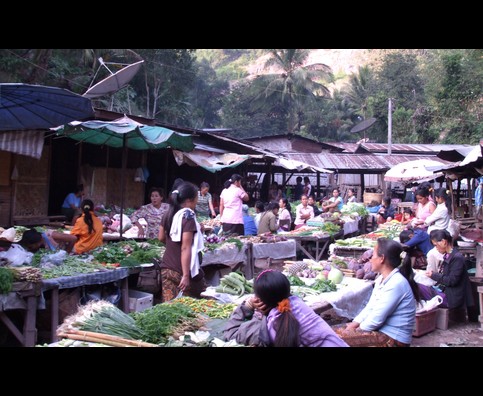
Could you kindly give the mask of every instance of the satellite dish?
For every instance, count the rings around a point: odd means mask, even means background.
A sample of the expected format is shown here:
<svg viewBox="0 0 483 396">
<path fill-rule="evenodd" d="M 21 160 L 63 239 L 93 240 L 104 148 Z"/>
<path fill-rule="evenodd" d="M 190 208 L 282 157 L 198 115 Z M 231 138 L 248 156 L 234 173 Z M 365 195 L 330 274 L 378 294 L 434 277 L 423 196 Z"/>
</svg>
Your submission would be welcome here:
<svg viewBox="0 0 483 396">
<path fill-rule="evenodd" d="M 109 71 L 110 75 L 89 88 L 82 96 L 91 99 L 115 93 L 126 86 L 139 70 L 144 60 L 131 64 L 114 73 L 108 68 L 106 63 L 100 57 L 99 59 L 100 63 Z M 117 63 L 109 63 L 113 65 Z M 99 70 L 95 73 L 97 74 Z"/>
<path fill-rule="evenodd" d="M 376 118 L 372 117 L 361 122 L 354 126 L 350 131 L 352 133 L 356 133 L 364 131 L 370 128 L 377 120 Z"/>
</svg>

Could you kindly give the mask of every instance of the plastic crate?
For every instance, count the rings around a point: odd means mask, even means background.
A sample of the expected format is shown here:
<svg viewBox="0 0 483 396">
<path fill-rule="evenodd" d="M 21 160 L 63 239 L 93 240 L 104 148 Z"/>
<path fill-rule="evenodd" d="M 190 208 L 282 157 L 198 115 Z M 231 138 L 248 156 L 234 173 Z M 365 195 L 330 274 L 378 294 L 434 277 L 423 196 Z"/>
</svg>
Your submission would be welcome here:
<svg viewBox="0 0 483 396">
<path fill-rule="evenodd" d="M 419 337 L 435 330 L 436 329 L 437 309 L 435 309 L 430 311 L 416 314 L 416 319 L 415 326 L 413 330 L 413 337 Z"/>
<path fill-rule="evenodd" d="M 142 311 L 153 306 L 153 294 L 149 293 L 142 292 L 137 290 L 129 290 L 129 312 L 137 312 Z"/>
</svg>

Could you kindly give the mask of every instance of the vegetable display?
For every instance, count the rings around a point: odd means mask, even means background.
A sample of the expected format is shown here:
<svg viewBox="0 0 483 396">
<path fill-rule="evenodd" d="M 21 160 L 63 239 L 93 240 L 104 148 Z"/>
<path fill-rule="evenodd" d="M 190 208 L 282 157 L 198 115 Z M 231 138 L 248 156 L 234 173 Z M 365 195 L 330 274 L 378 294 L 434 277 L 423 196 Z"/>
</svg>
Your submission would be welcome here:
<svg viewBox="0 0 483 396">
<path fill-rule="evenodd" d="M 241 274 L 237 272 L 232 272 L 221 278 L 219 286 L 216 287 L 215 291 L 221 293 L 226 293 L 241 296 L 246 293 L 253 293 L 253 287 L 251 283 Z"/>
<path fill-rule="evenodd" d="M 236 307 L 238 305 L 231 303 L 224 304 L 218 302 L 214 300 L 202 299 L 197 299 L 190 297 L 181 297 L 176 299 L 177 303 L 183 304 L 191 308 L 195 312 L 204 314 L 213 319 L 217 318 L 222 319 L 228 318 Z"/>
<path fill-rule="evenodd" d="M 184 334 L 184 332 L 198 329 L 204 322 L 191 308 L 183 304 L 179 303 L 175 299 L 171 302 L 158 304 L 141 312 L 135 312 L 131 314 L 134 319 L 136 324 L 144 334 L 144 341 L 156 344 L 166 342 L 169 336 L 177 333 Z"/>
</svg>

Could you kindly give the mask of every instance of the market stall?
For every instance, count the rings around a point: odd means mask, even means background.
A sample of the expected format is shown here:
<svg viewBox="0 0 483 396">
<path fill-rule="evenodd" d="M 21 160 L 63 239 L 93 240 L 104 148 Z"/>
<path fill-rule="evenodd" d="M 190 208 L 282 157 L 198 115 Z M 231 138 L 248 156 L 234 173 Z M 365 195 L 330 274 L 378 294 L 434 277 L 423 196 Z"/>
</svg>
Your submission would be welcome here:
<svg viewBox="0 0 483 396">
<path fill-rule="evenodd" d="M 0 319 L 10 332 L 15 336 L 22 346 L 31 347 L 35 345 L 37 336 L 36 323 L 36 315 L 39 298 L 41 294 L 40 284 L 31 282 L 14 282 L 11 292 L 4 294 L 0 294 Z M 24 310 L 24 319 L 22 331 L 19 329 L 10 318 L 7 312 L 15 309 Z"/>
</svg>

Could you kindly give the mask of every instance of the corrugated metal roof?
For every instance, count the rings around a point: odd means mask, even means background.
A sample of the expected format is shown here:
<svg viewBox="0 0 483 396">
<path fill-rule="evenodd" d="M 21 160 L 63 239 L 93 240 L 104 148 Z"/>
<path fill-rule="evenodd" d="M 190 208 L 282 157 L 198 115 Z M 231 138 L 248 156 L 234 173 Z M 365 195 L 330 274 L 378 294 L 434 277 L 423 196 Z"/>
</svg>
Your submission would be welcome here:
<svg viewBox="0 0 483 396">
<path fill-rule="evenodd" d="M 448 164 L 449 162 L 438 158 L 433 155 L 390 155 L 362 154 L 327 154 L 323 153 L 319 154 L 301 153 L 289 153 L 285 154 L 288 158 L 297 160 L 315 166 L 340 172 L 349 173 L 353 171 L 361 171 L 365 173 L 380 173 L 389 169 L 393 166 L 401 162 L 409 161 L 417 159 L 430 159 L 441 162 L 443 164 Z"/>
<path fill-rule="evenodd" d="M 330 143 L 325 143 L 327 144 L 341 149 L 345 152 L 347 152 L 354 153 L 360 146 L 360 144 L 356 143 L 336 142 L 332 142 Z"/>
<path fill-rule="evenodd" d="M 399 144 L 391 144 L 391 149 L 392 153 L 398 152 L 415 153 L 432 153 L 436 154 L 443 150 L 451 150 L 460 148 L 470 146 L 465 144 L 459 145 L 437 144 Z M 374 153 L 378 152 L 383 153 L 387 153 L 388 147 L 388 143 L 373 143 L 368 142 L 360 144 L 362 145 L 360 146 L 367 150 Z"/>
</svg>

